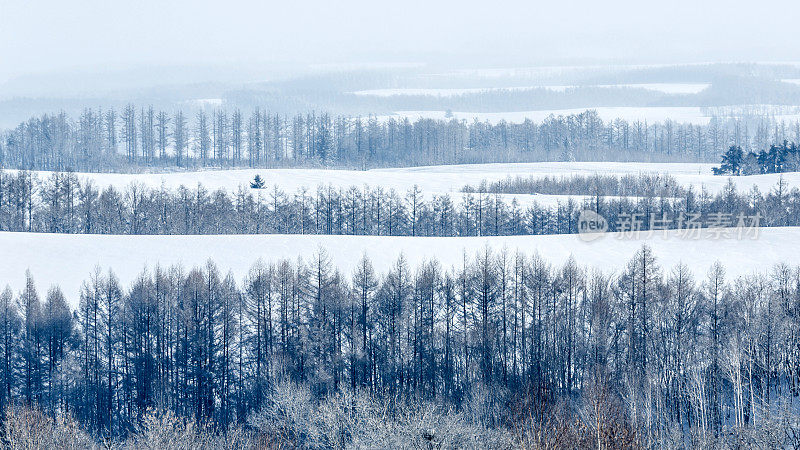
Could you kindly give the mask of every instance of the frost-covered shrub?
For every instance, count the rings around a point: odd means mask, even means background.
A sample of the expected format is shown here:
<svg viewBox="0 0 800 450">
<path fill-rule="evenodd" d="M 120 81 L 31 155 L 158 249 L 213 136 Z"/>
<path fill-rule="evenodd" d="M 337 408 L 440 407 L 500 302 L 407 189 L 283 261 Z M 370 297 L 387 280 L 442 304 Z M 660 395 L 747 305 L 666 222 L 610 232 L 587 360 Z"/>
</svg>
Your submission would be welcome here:
<svg viewBox="0 0 800 450">
<path fill-rule="evenodd" d="M 198 425 L 193 421 L 179 418 L 168 410 L 160 411 L 151 410 L 145 416 L 139 429 L 125 441 L 125 447 L 135 449 L 187 450 L 212 448 L 212 434 Z"/>
<path fill-rule="evenodd" d="M 320 449 L 327 448 L 435 448 L 439 449 L 458 448 L 511 448 L 512 435 L 503 428 L 490 428 L 470 422 L 466 415 L 426 402 L 389 401 L 362 394 L 342 392 L 317 401 L 305 385 L 278 384 L 269 395 L 267 404 L 248 420 L 249 425 L 266 435 L 273 436 L 280 442 L 304 448 Z"/>
<path fill-rule="evenodd" d="M 8 407 L 5 413 L 5 421 L 3 425 L 4 435 L 4 448 L 13 449 L 44 449 L 48 448 L 65 449 L 93 449 L 98 447 L 94 440 L 80 428 L 79 424 L 70 416 L 59 414 L 54 419 L 37 409 L 18 406 Z"/>
<path fill-rule="evenodd" d="M 244 450 L 251 448 L 265 448 L 264 441 L 256 441 L 251 434 L 246 432 L 240 427 L 232 426 L 224 433 L 216 433 L 211 427 L 201 426 L 192 420 L 180 418 L 168 410 L 151 410 L 145 416 L 140 427 L 124 441 L 120 443 L 120 447 L 134 449 L 173 450 L 218 449 Z"/>
<path fill-rule="evenodd" d="M 357 448 L 399 448 L 464 449 L 500 449 L 513 447 L 511 433 L 502 428 L 489 428 L 469 421 L 463 413 L 453 411 L 428 403 L 399 406 L 392 414 L 384 417 L 370 417 L 369 423 L 353 436 L 352 447 Z"/>
<path fill-rule="evenodd" d="M 286 383 L 276 385 L 269 396 L 267 405 L 249 418 L 249 425 L 269 435 L 273 435 L 279 440 L 293 443 L 299 446 L 309 448 L 343 448 L 351 438 L 354 429 L 359 426 L 359 422 L 363 417 L 372 413 L 369 409 L 373 406 L 372 402 L 366 401 L 365 397 L 342 393 L 330 396 L 320 403 L 315 400 L 307 386 Z"/>
<path fill-rule="evenodd" d="M 3 449 L 96 449 L 105 448 L 122 449 L 187 450 L 223 449 L 240 450 L 260 448 L 274 448 L 267 436 L 256 437 L 240 427 L 232 426 L 223 433 L 216 433 L 209 427 L 199 426 L 192 420 L 181 419 L 171 412 L 164 410 L 152 410 L 145 415 L 141 424 L 123 439 L 108 441 L 90 436 L 71 416 L 59 414 L 53 418 L 35 408 L 16 406 L 7 408 L 3 425 Z"/>
</svg>

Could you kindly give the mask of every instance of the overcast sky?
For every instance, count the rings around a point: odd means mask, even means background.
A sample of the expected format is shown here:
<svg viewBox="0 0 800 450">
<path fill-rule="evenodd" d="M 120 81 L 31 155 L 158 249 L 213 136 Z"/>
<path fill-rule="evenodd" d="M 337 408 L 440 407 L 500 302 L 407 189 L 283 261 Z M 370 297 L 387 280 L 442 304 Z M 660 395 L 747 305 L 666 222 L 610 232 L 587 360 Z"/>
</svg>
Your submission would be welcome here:
<svg viewBox="0 0 800 450">
<path fill-rule="evenodd" d="M 216 1 L 0 0 L 0 82 L 31 73 L 70 71 L 101 71 L 158 64 L 269 64 L 274 62 L 319 63 L 356 62 L 430 62 L 446 56 L 462 65 L 530 65 L 580 60 L 627 62 L 761 61 L 800 61 L 800 39 L 796 39 L 800 1 L 758 0 L 739 6 L 730 0 L 610 1 L 510 1 L 358 0 Z"/>
</svg>

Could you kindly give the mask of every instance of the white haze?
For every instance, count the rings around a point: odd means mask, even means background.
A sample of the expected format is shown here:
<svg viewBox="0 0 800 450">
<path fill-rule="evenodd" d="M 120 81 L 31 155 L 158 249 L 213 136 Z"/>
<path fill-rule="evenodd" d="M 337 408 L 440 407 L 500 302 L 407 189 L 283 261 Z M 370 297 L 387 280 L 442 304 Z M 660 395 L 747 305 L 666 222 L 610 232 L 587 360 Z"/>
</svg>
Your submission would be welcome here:
<svg viewBox="0 0 800 450">
<path fill-rule="evenodd" d="M 38 1 L 0 0 L 0 87 L 3 82 L 33 74 L 72 72 L 98 73 L 164 65 L 179 65 L 224 67 L 229 75 L 245 68 L 252 73 L 275 73 L 275 68 L 387 63 L 443 63 L 465 67 L 495 67 L 576 63 L 800 60 L 800 40 L 796 40 L 795 20 L 800 14 L 798 2 L 769 0 L 750 2 L 677 0 L 669 2 L 597 1 L 536 2 L 528 1 L 422 1 L 378 2 L 369 0 L 321 1 L 161 1 L 111 2 L 99 0 L 73 1 L 44 0 Z"/>
</svg>

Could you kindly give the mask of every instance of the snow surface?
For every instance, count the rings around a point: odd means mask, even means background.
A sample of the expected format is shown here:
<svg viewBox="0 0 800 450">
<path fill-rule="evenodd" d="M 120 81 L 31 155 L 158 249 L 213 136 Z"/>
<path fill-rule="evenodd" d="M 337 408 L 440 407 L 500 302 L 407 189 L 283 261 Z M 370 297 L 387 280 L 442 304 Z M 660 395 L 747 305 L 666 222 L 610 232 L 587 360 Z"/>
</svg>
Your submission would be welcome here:
<svg viewBox="0 0 800 450">
<path fill-rule="evenodd" d="M 327 252 L 333 264 L 349 277 L 361 256 L 367 254 L 379 272 L 384 272 L 403 253 L 411 267 L 436 257 L 446 269 L 460 265 L 464 254 L 471 258 L 487 245 L 495 251 L 505 249 L 512 253 L 518 250 L 531 256 L 536 251 L 549 263 L 562 264 L 572 255 L 581 265 L 613 273 L 620 271 L 644 242 L 652 247 L 661 267 L 669 270 L 681 261 L 688 265 L 698 280 L 703 279 L 712 263 L 722 260 L 730 277 L 744 275 L 756 271 L 768 271 L 778 262 L 795 263 L 800 252 L 800 228 L 765 228 L 757 240 L 732 238 L 691 240 L 680 238 L 673 230 L 665 240 L 661 234 L 637 239 L 619 239 L 619 234 L 611 233 L 595 241 L 585 243 L 576 235 L 442 238 L 308 235 L 149 236 L 87 235 L 0 232 L 0 290 L 7 284 L 16 292 L 24 288 L 25 270 L 29 268 L 42 296 L 51 284 L 59 284 L 73 308 L 78 303 L 80 284 L 98 267 L 105 271 L 112 268 L 126 289 L 144 268 L 152 269 L 158 264 L 165 266 L 181 263 L 186 269 L 201 265 L 212 258 L 224 274 L 230 269 L 237 280 L 242 280 L 253 263 L 260 258 L 265 261 L 285 259 L 310 258 L 321 248 Z"/>
<path fill-rule="evenodd" d="M 697 62 L 693 63 L 683 63 L 678 65 L 665 63 L 657 64 L 591 65 L 563 65 L 520 67 L 507 67 L 472 69 L 459 69 L 437 75 L 441 77 L 476 77 L 489 79 L 519 77 L 532 78 L 562 76 L 566 74 L 573 74 L 585 71 L 596 71 L 600 70 L 611 71 L 624 71 L 672 67 L 704 66 L 714 64 L 725 63 L 723 62 Z M 799 63 L 786 62 L 784 63 L 762 62 L 757 64 L 770 66 L 777 65 L 795 65 Z"/>
<path fill-rule="evenodd" d="M 498 87 L 486 88 L 397 88 L 375 89 L 356 91 L 352 93 L 359 96 L 387 97 L 398 96 L 422 96 L 445 97 L 452 97 L 467 94 L 498 92 L 506 91 L 513 92 L 526 91 L 538 89 L 542 89 L 557 92 L 563 92 L 570 88 L 574 88 L 576 86 L 558 85 L 539 85 L 535 86 Z"/>
<path fill-rule="evenodd" d="M 443 73 L 433 74 L 439 78 L 480 78 L 489 79 L 512 78 L 531 78 L 535 79 L 561 77 L 567 75 L 574 75 L 583 72 L 593 72 L 604 71 L 610 73 L 652 69 L 711 66 L 715 65 L 740 64 L 740 61 L 729 60 L 731 61 L 702 61 L 678 64 L 664 63 L 649 64 L 585 65 L 563 65 L 520 67 L 506 67 L 471 69 L 459 69 Z M 788 66 L 796 68 L 800 66 L 800 62 L 794 61 L 762 61 L 753 63 L 762 66 L 773 67 Z"/>
<path fill-rule="evenodd" d="M 628 84 L 606 85 L 602 85 L 602 87 L 624 87 L 649 90 L 671 95 L 682 94 L 696 94 L 710 87 L 711 83 L 640 83 L 636 84 Z"/>
<path fill-rule="evenodd" d="M 467 185 L 477 186 L 482 180 L 497 181 L 512 177 L 534 177 L 579 175 L 588 176 L 596 174 L 618 176 L 630 174 L 652 173 L 669 174 L 684 186 L 691 185 L 698 189 L 702 186 L 710 192 L 715 193 L 723 189 L 730 178 L 740 190 L 749 190 L 755 185 L 763 192 L 773 189 L 781 177 L 791 186 L 800 186 L 800 173 L 769 174 L 735 177 L 716 176 L 712 174 L 713 164 L 688 163 L 591 162 L 542 162 L 538 163 L 510 163 L 432 166 L 365 170 L 303 169 L 242 169 L 136 174 L 78 173 L 79 179 L 90 179 L 100 188 L 112 185 L 121 189 L 133 183 L 138 183 L 155 188 L 162 186 L 173 189 L 183 185 L 193 189 L 200 181 L 209 191 L 223 188 L 233 193 L 241 186 L 249 187 L 249 183 L 257 173 L 266 181 L 267 189 L 260 191 L 266 197 L 274 185 L 286 193 L 293 194 L 304 188 L 313 195 L 318 186 L 331 186 L 341 188 L 368 186 L 373 187 L 380 186 L 385 190 L 395 189 L 402 196 L 416 184 L 426 196 L 450 193 L 457 202 L 460 190 Z M 518 202 L 525 203 L 536 200 L 542 203 L 564 200 L 567 196 L 517 195 Z M 36 174 L 41 178 L 50 177 L 50 172 L 41 171 Z"/>
<path fill-rule="evenodd" d="M 587 85 L 583 86 L 575 85 L 544 85 L 484 88 L 393 88 L 364 90 L 353 92 L 355 95 L 362 96 L 382 97 L 403 96 L 418 96 L 451 97 L 469 94 L 500 92 L 506 91 L 513 92 L 528 91 L 538 89 L 542 89 L 554 92 L 564 92 L 569 89 L 584 87 L 589 88 L 622 88 L 643 89 L 672 95 L 679 94 L 696 94 L 710 87 L 710 83 L 639 83 L 637 84 L 621 84 Z"/>
<path fill-rule="evenodd" d="M 98 265 L 105 270 L 112 268 L 127 286 L 144 267 L 181 263 L 186 267 L 201 265 L 211 257 L 223 271 L 231 270 L 240 281 L 256 259 L 307 258 L 320 248 L 326 249 L 335 264 L 348 274 L 361 255 L 366 252 L 379 270 L 384 271 L 402 252 L 413 266 L 435 256 L 447 267 L 459 264 L 464 251 L 470 256 L 488 244 L 494 249 L 522 250 L 526 253 L 537 251 L 550 262 L 560 264 L 573 254 L 581 264 L 612 271 L 620 269 L 645 240 L 619 240 L 610 235 L 589 244 L 572 235 L 500 237 L 426 238 L 357 236 L 247 235 L 219 236 L 140 236 L 80 235 L 0 232 L 0 289 L 7 283 L 17 292 L 24 286 L 24 270 L 30 268 L 42 293 L 52 284 L 60 284 L 72 305 L 77 304 L 80 285 Z M 496 181 L 511 177 L 535 177 L 604 174 L 615 175 L 646 173 L 667 173 L 684 185 L 702 186 L 713 193 L 723 189 L 729 178 L 711 175 L 712 164 L 596 162 L 547 162 L 532 163 L 459 165 L 380 169 L 364 171 L 309 169 L 257 169 L 213 170 L 157 174 L 108 174 L 80 173 L 78 178 L 89 178 L 100 187 L 111 185 L 121 189 L 134 182 L 153 187 L 196 186 L 199 181 L 209 189 L 225 188 L 230 193 L 247 184 L 257 174 L 289 194 L 306 187 L 311 194 L 320 185 L 346 188 L 352 186 L 382 186 L 384 190 L 395 189 L 401 196 L 416 184 L 428 198 L 435 194 L 450 193 L 457 203 L 460 199 L 459 189 L 468 184 L 475 185 L 482 180 Z M 757 241 L 740 241 L 733 239 L 689 241 L 673 237 L 665 240 L 658 237 L 647 239 L 664 267 L 672 267 L 683 258 L 700 278 L 716 259 L 723 260 L 731 275 L 741 275 L 754 269 L 767 270 L 778 261 L 792 261 L 800 251 L 800 228 L 765 228 Z M 764 192 L 773 189 L 781 176 L 792 186 L 800 186 L 800 172 L 730 178 L 740 190 L 750 189 L 754 185 Z M 506 202 L 515 197 L 523 207 L 533 200 L 547 206 L 566 201 L 569 196 L 547 195 L 510 195 L 503 195 Z M 49 176 L 49 172 L 38 172 L 40 178 Z M 266 197 L 270 191 L 266 189 L 260 192 Z"/>
</svg>

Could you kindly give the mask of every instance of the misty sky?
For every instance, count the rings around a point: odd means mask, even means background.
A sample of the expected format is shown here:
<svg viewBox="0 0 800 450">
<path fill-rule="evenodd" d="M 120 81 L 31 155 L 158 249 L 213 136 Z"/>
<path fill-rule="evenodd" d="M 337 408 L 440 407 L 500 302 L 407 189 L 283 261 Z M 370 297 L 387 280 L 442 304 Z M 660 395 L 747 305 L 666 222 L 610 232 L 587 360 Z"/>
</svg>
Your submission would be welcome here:
<svg viewBox="0 0 800 450">
<path fill-rule="evenodd" d="M 429 62 L 444 58 L 464 66 L 552 64 L 561 61 L 670 62 L 721 61 L 800 61 L 800 40 L 796 38 L 800 2 L 763 0 L 738 6 L 728 0 L 674 0 L 655 3 L 644 1 L 462 1 L 405 0 L 388 2 L 372 0 L 259 2 L 238 0 L 198 1 L 0 0 L 0 82 L 28 74 L 67 71 L 100 71 L 165 64 L 209 64 L 242 65 L 282 63 L 393 62 Z"/>
</svg>

